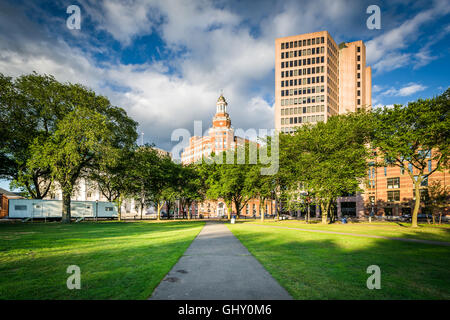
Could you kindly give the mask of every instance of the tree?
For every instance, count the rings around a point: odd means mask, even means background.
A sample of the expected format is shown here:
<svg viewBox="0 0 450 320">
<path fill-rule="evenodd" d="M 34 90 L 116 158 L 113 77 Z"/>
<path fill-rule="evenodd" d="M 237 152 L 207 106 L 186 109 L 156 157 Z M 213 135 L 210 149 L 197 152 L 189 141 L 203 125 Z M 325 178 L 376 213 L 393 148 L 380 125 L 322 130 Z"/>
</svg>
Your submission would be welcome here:
<svg viewBox="0 0 450 320">
<path fill-rule="evenodd" d="M 26 168 L 32 172 L 40 168 L 48 168 L 50 178 L 58 182 L 63 194 L 63 222 L 70 222 L 70 199 L 75 185 L 79 178 L 89 175 L 96 166 L 115 149 L 131 149 L 134 145 L 137 136 L 136 129 L 137 123 L 128 117 L 123 109 L 112 106 L 106 97 L 98 96 L 92 91 L 80 85 L 75 84 L 65 84 L 61 94 L 63 97 L 61 105 L 56 106 L 53 114 L 60 114 L 63 110 L 67 110 L 60 120 L 55 121 L 55 128 L 47 138 L 36 137 L 29 148 L 31 157 L 26 162 Z"/>
<path fill-rule="evenodd" d="M 165 155 L 159 155 L 155 149 L 147 147 L 139 149 L 139 163 L 137 166 L 137 174 L 143 179 L 145 196 L 149 204 L 152 203 L 157 207 L 157 220 L 161 220 L 161 210 L 167 201 L 173 201 L 174 192 L 177 181 L 178 168 L 176 164 L 172 161 L 170 157 Z"/>
<path fill-rule="evenodd" d="M 338 197 L 346 193 L 352 193 L 358 191 L 362 180 L 365 176 L 368 165 L 369 150 L 367 146 L 369 133 L 367 124 L 370 117 L 365 113 L 354 113 L 345 115 L 333 116 L 326 123 L 320 122 L 314 125 L 306 125 L 299 127 L 293 135 L 285 137 L 284 141 L 287 145 L 283 147 L 285 151 L 284 156 L 290 158 L 286 163 L 295 178 L 291 182 L 288 189 L 300 191 L 307 191 L 308 195 L 313 194 L 321 208 L 322 216 L 322 223 L 327 223 L 331 207 Z M 298 202 L 298 196 L 293 198 Z"/>
<path fill-rule="evenodd" d="M 108 201 L 116 203 L 118 210 L 118 220 L 121 221 L 121 210 L 123 201 L 125 197 L 133 195 L 136 189 L 136 181 L 132 173 L 133 165 L 135 162 L 134 155 L 134 151 L 126 149 L 111 148 L 107 157 L 103 157 L 99 162 L 90 172 L 90 180 L 96 181 L 102 195 L 106 197 Z"/>
<path fill-rule="evenodd" d="M 449 160 L 449 142 L 448 129 L 450 125 L 450 121 L 448 116 L 450 108 L 450 87 L 441 95 L 434 98 L 414 101 L 405 106 L 396 105 L 392 108 L 385 107 L 375 111 L 373 119 L 374 125 L 371 138 L 373 146 L 382 158 L 385 164 L 398 166 L 409 175 L 414 185 L 415 203 L 412 218 L 412 227 L 417 227 L 417 218 L 421 202 L 420 191 L 421 182 L 436 171 L 448 168 Z"/>
<path fill-rule="evenodd" d="M 250 154 L 250 150 L 249 143 L 246 143 L 245 146 L 239 147 L 235 150 L 229 150 L 218 155 L 221 159 L 221 163 L 217 163 L 210 167 L 216 170 L 208 178 L 208 182 L 209 188 L 207 192 L 208 198 L 212 199 L 223 198 L 228 208 L 228 219 L 231 219 L 231 213 L 233 203 L 236 209 L 236 214 L 239 218 L 241 211 L 250 199 L 255 196 L 254 179 L 250 174 L 252 166 L 256 166 L 256 163 L 251 165 L 249 160 Z M 227 158 L 231 160 L 227 164 Z M 243 163 L 240 162 L 243 158 Z"/>
<path fill-rule="evenodd" d="M 205 193 L 204 184 L 201 175 L 199 171 L 200 170 L 198 165 L 191 164 L 186 166 L 181 167 L 181 172 L 179 187 L 179 197 L 182 210 L 187 209 L 187 218 L 191 219 L 192 215 L 190 209 L 193 203 L 197 201 L 203 201 Z"/>
<path fill-rule="evenodd" d="M 448 210 L 450 203 L 450 189 L 448 186 L 444 185 L 439 181 L 435 181 L 428 186 L 428 197 L 424 204 L 429 206 L 431 210 L 433 218 L 433 225 L 435 222 L 435 218 L 438 214 L 439 218 L 439 224 L 441 223 L 441 219 L 443 214 L 445 215 Z"/>
<path fill-rule="evenodd" d="M 63 120 L 59 122 L 56 130 L 52 136 L 44 144 L 40 144 L 38 139 L 32 147 L 32 152 L 33 156 L 28 163 L 30 168 L 44 164 L 49 167 L 52 178 L 58 182 L 62 192 L 63 204 L 62 223 L 70 223 L 71 216 L 70 211 L 71 198 L 76 183 L 86 169 L 103 156 L 111 144 L 111 133 L 107 128 L 106 124 L 107 120 L 105 116 L 86 108 L 77 108 L 66 116 Z"/>
<path fill-rule="evenodd" d="M 0 74 L 0 123 L 2 138 L 0 145 L 0 177 L 8 179 L 13 181 L 13 185 L 27 191 L 28 195 L 33 198 L 44 198 L 52 187 L 51 170 L 42 163 L 35 163 L 32 167 L 27 164 L 33 156 L 31 148 L 35 144 L 44 145 L 58 127 L 58 123 L 63 120 L 65 116 L 80 106 L 91 109 L 107 117 L 106 126 L 114 133 L 112 137 L 114 146 L 121 148 L 128 147 L 134 143 L 137 137 L 136 129 L 137 123 L 128 117 L 123 109 L 112 106 L 106 97 L 101 96 L 79 84 L 59 83 L 52 75 L 40 75 L 35 73 L 13 79 Z"/>
<path fill-rule="evenodd" d="M 61 119 L 69 111 L 62 102 L 62 87 L 52 76 L 33 74 L 25 75 L 13 80 L 0 74 L 0 98 L 2 137 L 2 148 L 0 176 L 13 181 L 13 185 L 22 189 L 31 197 L 40 199 L 46 196 L 51 187 L 50 168 L 42 166 L 27 167 L 27 162 L 32 156 L 30 148 L 34 142 L 44 143 L 55 130 L 57 121 Z"/>
</svg>

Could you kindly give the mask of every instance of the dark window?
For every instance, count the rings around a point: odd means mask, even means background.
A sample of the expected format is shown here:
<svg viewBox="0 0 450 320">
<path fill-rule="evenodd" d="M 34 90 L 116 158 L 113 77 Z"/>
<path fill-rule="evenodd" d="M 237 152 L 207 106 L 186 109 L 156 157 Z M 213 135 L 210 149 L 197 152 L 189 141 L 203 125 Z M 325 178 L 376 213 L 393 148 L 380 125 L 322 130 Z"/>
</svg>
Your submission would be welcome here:
<svg viewBox="0 0 450 320">
<path fill-rule="evenodd" d="M 400 188 L 400 178 L 398 177 L 394 177 L 396 178 L 388 178 L 387 181 L 387 188 L 390 189 Z"/>
<path fill-rule="evenodd" d="M 400 201 L 400 191 L 389 191 L 387 192 L 388 198 L 388 202 Z"/>
<path fill-rule="evenodd" d="M 27 205 L 15 205 L 15 210 L 18 211 L 26 211 L 27 209 Z"/>
</svg>

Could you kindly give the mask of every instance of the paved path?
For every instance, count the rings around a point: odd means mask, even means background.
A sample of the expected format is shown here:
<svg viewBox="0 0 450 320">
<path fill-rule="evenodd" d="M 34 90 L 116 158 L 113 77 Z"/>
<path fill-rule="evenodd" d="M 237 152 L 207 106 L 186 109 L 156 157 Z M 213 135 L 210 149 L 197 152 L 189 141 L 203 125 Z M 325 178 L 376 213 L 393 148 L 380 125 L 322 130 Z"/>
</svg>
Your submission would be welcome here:
<svg viewBox="0 0 450 320">
<path fill-rule="evenodd" d="M 375 235 L 362 234 L 350 233 L 330 231 L 322 230 L 308 229 L 298 228 L 279 226 L 266 225 L 254 224 L 245 224 L 248 226 L 252 226 L 265 227 L 274 228 L 289 229 L 303 231 L 308 232 L 325 233 L 330 234 L 345 235 L 361 237 L 383 239 L 400 241 L 409 242 L 429 244 L 433 245 L 450 246 L 450 242 L 429 240 L 415 239 L 395 237 L 391 237 Z"/>
<path fill-rule="evenodd" d="M 157 299 L 176 300 L 180 299 L 195 300 L 199 299 L 218 300 L 270 300 L 293 299 L 248 251 L 223 223 L 207 222 L 199 234 L 177 263 L 156 288 L 150 299 Z"/>
</svg>

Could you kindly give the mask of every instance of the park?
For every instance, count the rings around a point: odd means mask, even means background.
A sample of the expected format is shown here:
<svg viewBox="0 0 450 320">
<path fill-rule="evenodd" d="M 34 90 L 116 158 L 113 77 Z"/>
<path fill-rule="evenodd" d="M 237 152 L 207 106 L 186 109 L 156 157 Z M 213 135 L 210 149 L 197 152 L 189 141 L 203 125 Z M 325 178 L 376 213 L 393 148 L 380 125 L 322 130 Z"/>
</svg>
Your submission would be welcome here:
<svg viewBox="0 0 450 320">
<path fill-rule="evenodd" d="M 200 299 L 211 283 L 222 285 L 227 300 L 244 299 L 241 292 L 251 292 L 258 270 L 229 270 L 233 275 L 251 287 L 241 291 L 239 286 L 227 286 L 227 281 L 233 283 L 233 276 L 225 282 L 220 264 L 228 260 L 228 266 L 251 263 L 248 259 L 254 257 L 273 278 L 264 280 L 260 287 L 274 280 L 294 299 L 449 299 L 450 227 L 422 224 L 413 229 L 404 224 L 388 222 L 336 224 L 332 225 L 310 224 L 293 220 L 266 220 L 263 227 L 259 220 L 238 220 L 233 225 L 225 221 L 151 221 L 133 222 L 122 221 L 84 222 L 68 224 L 35 222 L 31 223 L 0 223 L 0 270 L 3 275 L 0 279 L 0 298 L 5 299 L 136 299 L 163 298 L 156 294 L 165 294 L 165 289 L 174 290 L 173 295 L 184 294 L 182 283 L 178 288 L 176 278 L 188 282 L 190 277 L 200 277 L 201 281 L 197 281 L 200 296 L 190 295 L 184 299 Z M 81 290 L 69 290 L 66 285 L 67 276 L 66 269 L 69 265 L 78 265 L 81 271 Z M 365 272 L 369 265 L 378 265 L 381 270 L 381 289 L 369 290 L 365 283 L 370 275 Z M 231 231 L 232 235 L 210 234 L 196 250 L 189 247 L 202 240 L 198 236 L 204 227 L 217 225 Z M 182 273 L 174 265 L 192 257 L 196 258 Z M 233 237 L 236 242 L 229 250 L 219 244 L 227 237 Z M 246 248 L 251 256 L 233 248 L 240 243 Z M 205 268 L 213 272 L 201 272 L 204 260 L 209 263 Z M 277 299 L 277 290 L 271 290 L 272 299 Z M 225 297 L 209 295 L 209 299 L 221 299 Z M 398 238 L 418 240 L 418 242 L 402 241 Z M 197 292 L 194 284 L 188 292 Z M 243 274 L 249 280 L 242 280 L 239 273 Z M 371 238 L 365 236 L 381 236 L 384 238 Z M 258 295 L 246 298 L 259 299 Z M 219 296 L 221 290 L 213 289 Z M 257 294 L 265 294 L 262 288 Z"/>
</svg>

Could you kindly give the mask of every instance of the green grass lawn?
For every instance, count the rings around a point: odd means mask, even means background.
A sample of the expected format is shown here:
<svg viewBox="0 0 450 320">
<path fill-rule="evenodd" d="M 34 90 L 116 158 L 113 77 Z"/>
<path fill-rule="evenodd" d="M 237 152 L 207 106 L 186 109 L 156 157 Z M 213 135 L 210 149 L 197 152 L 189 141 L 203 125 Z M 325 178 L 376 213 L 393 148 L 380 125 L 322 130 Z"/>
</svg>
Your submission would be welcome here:
<svg viewBox="0 0 450 320">
<path fill-rule="evenodd" d="M 247 222 L 227 225 L 233 233 L 263 265 L 282 286 L 296 299 L 450 299 L 450 247 L 351 236 L 305 232 L 296 230 L 259 227 Z M 369 276 L 366 272 L 369 265 L 378 265 L 381 269 L 381 290 L 367 290 L 366 283 Z M 393 236 L 413 236 L 408 232 L 396 235 L 389 225 L 384 227 L 380 225 L 377 230 L 360 226 L 361 233 L 374 233 L 379 234 L 384 232 Z M 434 239 L 435 235 L 422 232 L 421 237 Z M 328 229 L 328 225 L 321 228 Z"/>
<path fill-rule="evenodd" d="M 204 225 L 204 222 L 102 222 L 94 223 L 88 222 L 65 225 L 58 223 L 8 224 L 0 223 L 0 299 L 147 299 L 164 276 L 178 260 Z M 65 272 L 69 265 L 78 265 L 81 269 L 81 290 L 68 290 L 66 284 L 67 279 L 70 275 Z"/>
<path fill-rule="evenodd" d="M 450 225 L 446 224 L 438 225 L 426 224 L 419 224 L 419 228 L 410 228 L 411 223 L 397 222 L 374 222 L 370 223 L 366 222 L 341 224 L 341 223 L 330 224 L 324 225 L 320 223 L 315 223 L 307 224 L 303 221 L 293 220 L 280 220 L 282 221 L 267 220 L 263 223 L 258 219 L 253 219 L 251 220 L 241 220 L 242 223 L 258 224 L 307 229 L 332 231 L 339 232 L 375 235 L 390 237 L 397 237 L 450 242 Z"/>
</svg>

